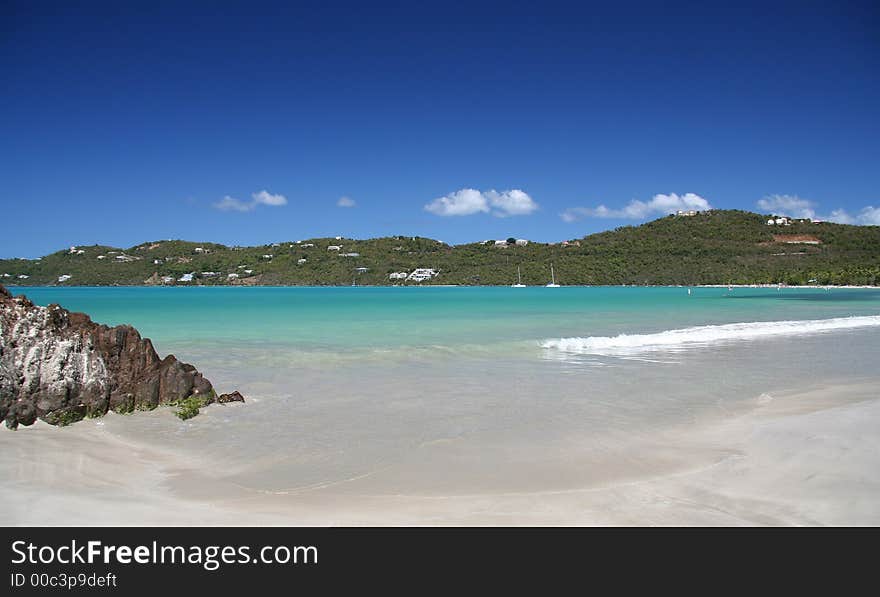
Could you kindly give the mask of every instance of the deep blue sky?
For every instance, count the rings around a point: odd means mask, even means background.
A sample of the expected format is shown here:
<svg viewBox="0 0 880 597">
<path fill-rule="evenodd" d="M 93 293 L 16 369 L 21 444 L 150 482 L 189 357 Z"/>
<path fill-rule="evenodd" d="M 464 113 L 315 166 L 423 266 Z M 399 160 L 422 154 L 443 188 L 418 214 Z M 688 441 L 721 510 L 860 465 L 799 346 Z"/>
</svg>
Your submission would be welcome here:
<svg viewBox="0 0 880 597">
<path fill-rule="evenodd" d="M 772 210 L 863 223 L 880 221 L 880 182 L 880 12 L 876 2 L 646 3 L 445 2 L 268 4 L 252 0 L 244 3 L 0 2 L 0 195 L 2 202 L 0 257 L 34 257 L 70 245 L 100 243 L 127 246 L 147 240 L 169 238 L 249 244 L 331 235 L 366 237 L 399 234 L 430 236 L 452 243 L 515 236 L 551 242 L 658 216 L 651 199 L 658 194 L 694 194 L 713 207 L 755 210 L 763 197 Z M 445 216 L 424 206 L 464 188 L 489 212 Z M 518 188 L 538 207 L 529 213 L 504 217 L 503 199 Z M 287 199 L 286 206 L 252 202 L 251 195 L 264 190 Z M 244 211 L 216 209 L 226 195 Z M 336 206 L 343 195 L 354 201 L 355 207 Z"/>
</svg>

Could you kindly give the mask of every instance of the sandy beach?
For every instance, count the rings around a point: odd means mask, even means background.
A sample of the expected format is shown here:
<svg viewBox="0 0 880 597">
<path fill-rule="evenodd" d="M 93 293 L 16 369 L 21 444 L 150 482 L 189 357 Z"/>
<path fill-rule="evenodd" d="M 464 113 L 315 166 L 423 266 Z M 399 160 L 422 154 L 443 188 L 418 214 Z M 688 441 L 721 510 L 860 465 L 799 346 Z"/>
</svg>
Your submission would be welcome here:
<svg viewBox="0 0 880 597">
<path fill-rule="evenodd" d="M 709 424 L 672 427 L 622 446 L 586 441 L 586 447 L 550 456 L 543 452 L 523 470 L 510 464 L 522 461 L 521 455 L 487 446 L 456 446 L 454 442 L 434 442 L 366 474 L 326 484 L 270 490 L 246 486 L 239 475 L 205 459 L 179 455 L 172 448 L 143 445 L 122 439 L 97 420 L 59 429 L 40 423 L 31 428 L 0 433 L 3 510 L 0 525 L 18 525 L 458 525 L 880 525 L 880 482 L 870 472 L 880 469 L 880 398 L 874 384 L 848 384 L 754 397 L 748 409 Z M 443 473 L 448 466 L 458 467 L 453 476 Z M 166 411 L 149 416 L 171 416 Z"/>
</svg>

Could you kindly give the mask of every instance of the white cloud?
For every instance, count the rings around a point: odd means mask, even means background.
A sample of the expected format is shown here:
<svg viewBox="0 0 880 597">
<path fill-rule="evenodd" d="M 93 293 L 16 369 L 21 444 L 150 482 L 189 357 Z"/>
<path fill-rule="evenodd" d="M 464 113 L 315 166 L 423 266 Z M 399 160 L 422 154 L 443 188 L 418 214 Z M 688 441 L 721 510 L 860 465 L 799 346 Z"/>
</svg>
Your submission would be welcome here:
<svg viewBox="0 0 880 597">
<path fill-rule="evenodd" d="M 356 206 L 356 202 L 352 199 L 346 196 L 338 198 L 337 205 L 338 207 L 347 208 L 352 208 Z"/>
<path fill-rule="evenodd" d="M 867 225 L 875 225 L 880 226 L 880 208 L 872 206 L 868 206 L 862 209 L 858 217 L 860 223 Z"/>
<path fill-rule="evenodd" d="M 831 215 L 825 218 L 829 221 L 842 224 L 871 225 L 880 226 L 880 209 L 872 206 L 865 206 L 858 214 L 854 216 L 850 214 L 844 209 L 838 209 L 831 212 Z"/>
<path fill-rule="evenodd" d="M 778 215 L 799 218 L 808 218 L 812 219 L 816 217 L 815 206 L 815 202 L 795 196 L 778 194 L 768 196 L 762 199 L 757 202 L 757 207 L 774 215 Z"/>
<path fill-rule="evenodd" d="M 651 216 L 675 213 L 680 210 L 687 210 L 704 211 L 712 208 L 707 199 L 693 193 L 686 193 L 682 195 L 672 193 L 668 194 L 658 194 L 648 201 L 633 200 L 621 209 L 615 209 L 602 205 L 595 207 L 578 207 L 568 208 L 559 215 L 566 222 L 573 222 L 588 217 L 627 219 L 645 219 Z"/>
<path fill-rule="evenodd" d="M 282 206 L 287 204 L 287 199 L 283 195 L 277 194 L 274 195 L 265 190 L 263 190 L 252 194 L 252 198 L 255 203 L 271 206 Z"/>
<path fill-rule="evenodd" d="M 830 215 L 826 218 L 829 221 L 842 224 L 853 224 L 857 223 L 856 219 L 849 214 L 843 209 L 838 209 L 832 211 Z"/>
<path fill-rule="evenodd" d="M 245 202 L 227 195 L 223 199 L 218 202 L 213 204 L 213 207 L 222 211 L 236 211 L 245 212 L 253 210 L 256 204 L 252 202 Z"/>
<path fill-rule="evenodd" d="M 475 189 L 465 188 L 434 200 L 424 206 L 425 210 L 440 216 L 457 216 L 470 215 L 478 213 L 490 213 L 495 216 L 500 217 L 519 215 L 528 215 L 538 209 L 538 204 L 524 191 L 516 189 L 499 192 L 494 190 L 483 192 Z"/>
<path fill-rule="evenodd" d="M 493 215 L 500 216 L 527 215 L 537 210 L 538 205 L 528 194 L 521 190 L 517 189 L 513 189 L 499 193 L 494 190 L 487 191 L 485 195 L 493 209 Z"/>
<path fill-rule="evenodd" d="M 437 215 L 446 216 L 454 216 L 471 215 L 476 213 L 489 211 L 488 203 L 485 197 L 480 191 L 473 189 L 463 189 L 434 200 L 425 206 L 424 209 Z"/>
<path fill-rule="evenodd" d="M 271 194 L 265 190 L 251 194 L 251 201 L 245 201 L 226 195 L 223 199 L 218 202 L 213 204 L 213 208 L 223 211 L 230 211 L 247 212 L 252 211 L 259 205 L 274 206 L 282 206 L 287 204 L 287 199 L 283 195 L 277 194 Z"/>
<path fill-rule="evenodd" d="M 782 215 L 797 218 L 819 219 L 842 224 L 867 225 L 880 225 L 880 209 L 873 206 L 867 206 L 861 209 L 859 213 L 855 215 L 850 214 L 844 209 L 836 209 L 826 216 L 817 214 L 817 206 L 816 202 L 789 195 L 772 195 L 757 201 L 757 207 L 774 215 Z"/>
</svg>

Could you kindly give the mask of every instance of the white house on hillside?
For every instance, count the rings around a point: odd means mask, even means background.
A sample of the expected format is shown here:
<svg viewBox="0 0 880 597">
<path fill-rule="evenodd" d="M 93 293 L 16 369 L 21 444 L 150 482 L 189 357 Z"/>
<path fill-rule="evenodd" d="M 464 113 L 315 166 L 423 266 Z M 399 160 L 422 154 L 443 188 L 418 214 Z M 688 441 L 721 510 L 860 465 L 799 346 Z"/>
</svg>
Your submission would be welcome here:
<svg viewBox="0 0 880 597">
<path fill-rule="evenodd" d="M 418 268 L 411 273 L 410 273 L 407 279 L 410 281 L 419 282 L 430 279 L 439 274 L 434 269 L 424 268 Z"/>
</svg>

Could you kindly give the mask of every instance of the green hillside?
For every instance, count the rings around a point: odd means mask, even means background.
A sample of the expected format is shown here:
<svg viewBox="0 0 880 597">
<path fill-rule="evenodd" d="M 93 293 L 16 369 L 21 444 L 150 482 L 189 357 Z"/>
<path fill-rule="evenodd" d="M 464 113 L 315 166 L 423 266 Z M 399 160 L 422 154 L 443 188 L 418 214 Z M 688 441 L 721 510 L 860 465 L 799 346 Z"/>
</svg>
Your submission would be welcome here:
<svg viewBox="0 0 880 597">
<path fill-rule="evenodd" d="M 739 211 L 714 210 L 691 216 L 669 216 L 638 226 L 628 226 L 562 243 L 499 247 L 478 243 L 450 246 L 428 238 L 398 236 L 365 240 L 321 238 L 252 247 L 229 247 L 217 244 L 182 241 L 155 241 L 124 249 L 97 245 L 63 250 L 36 260 L 12 259 L 0 260 L 0 283 L 11 285 L 140 285 L 149 284 L 204 285 L 249 284 L 278 285 L 361 285 L 416 284 L 505 285 L 514 283 L 519 265 L 525 285 L 547 284 L 551 262 L 562 285 L 637 285 L 786 283 L 791 284 L 880 284 L 880 227 L 794 221 L 790 226 L 767 226 L 768 216 Z M 433 268 L 439 274 L 421 282 L 388 279 L 391 272 L 411 272 L 417 268 Z M 178 282 L 185 274 L 194 273 L 193 282 Z M 338 252 L 327 248 L 332 245 L 342 247 Z M 59 283 L 59 276 L 71 277 Z"/>
</svg>

